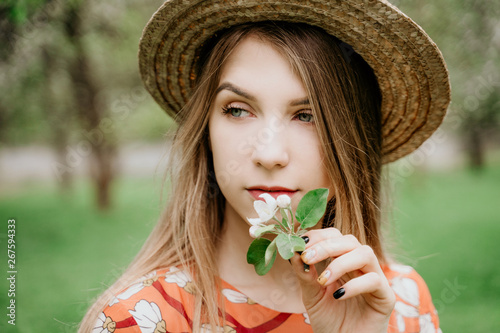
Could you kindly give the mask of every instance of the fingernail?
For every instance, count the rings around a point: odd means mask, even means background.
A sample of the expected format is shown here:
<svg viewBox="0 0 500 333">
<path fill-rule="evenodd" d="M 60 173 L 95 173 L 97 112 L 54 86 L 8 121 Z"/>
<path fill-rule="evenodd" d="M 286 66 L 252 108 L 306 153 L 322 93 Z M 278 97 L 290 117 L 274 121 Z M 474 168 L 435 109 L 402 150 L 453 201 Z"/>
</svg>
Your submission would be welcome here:
<svg viewBox="0 0 500 333">
<path fill-rule="evenodd" d="M 309 237 L 307 236 L 301 236 L 302 240 L 303 238 L 306 244 L 309 242 Z"/>
<path fill-rule="evenodd" d="M 334 292 L 333 297 L 336 299 L 338 299 L 345 295 L 345 290 L 344 288 L 340 288 Z"/>
<path fill-rule="evenodd" d="M 313 249 L 309 249 L 309 250 L 304 251 L 301 257 L 304 262 L 308 262 L 312 260 L 314 257 L 316 253 L 317 252 Z"/>
<path fill-rule="evenodd" d="M 317 280 L 319 284 L 324 285 L 327 281 L 331 274 L 332 273 L 328 270 L 325 270 L 318 278 Z"/>
<path fill-rule="evenodd" d="M 308 264 L 304 263 L 303 264 L 304 272 L 309 272 L 310 270 L 310 266 Z"/>
</svg>

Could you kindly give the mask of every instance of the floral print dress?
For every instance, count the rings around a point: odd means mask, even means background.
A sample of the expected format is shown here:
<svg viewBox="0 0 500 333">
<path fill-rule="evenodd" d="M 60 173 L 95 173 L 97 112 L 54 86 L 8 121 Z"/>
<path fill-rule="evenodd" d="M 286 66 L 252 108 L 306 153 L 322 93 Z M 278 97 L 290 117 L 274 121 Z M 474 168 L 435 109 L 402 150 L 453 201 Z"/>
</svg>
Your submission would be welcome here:
<svg viewBox="0 0 500 333">
<path fill-rule="evenodd" d="M 114 297 L 97 318 L 92 333 L 143 333 L 192 332 L 194 300 L 194 290 L 191 275 L 186 271 L 173 267 L 150 273 Z M 397 299 L 395 307 L 390 319 L 388 332 L 423 333 L 440 333 L 438 317 L 425 282 L 411 267 L 395 264 L 384 267 L 384 272 L 394 291 Z M 269 332 L 312 332 L 307 313 L 284 313 L 273 310 L 255 302 L 232 286 L 222 280 L 222 293 L 224 297 L 226 313 L 225 325 L 217 328 L 217 332 L 223 333 L 236 332 L 260 333 Z M 205 323 L 202 327 L 202 332 L 212 332 L 212 327 Z"/>
</svg>

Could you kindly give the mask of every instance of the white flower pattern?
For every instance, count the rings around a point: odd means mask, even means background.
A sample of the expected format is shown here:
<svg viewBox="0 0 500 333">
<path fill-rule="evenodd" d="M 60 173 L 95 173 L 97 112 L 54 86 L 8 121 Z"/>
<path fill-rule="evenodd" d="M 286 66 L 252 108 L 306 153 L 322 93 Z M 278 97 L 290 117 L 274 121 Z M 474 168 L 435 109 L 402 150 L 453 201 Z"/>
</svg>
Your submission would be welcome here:
<svg viewBox="0 0 500 333">
<path fill-rule="evenodd" d="M 142 300 L 136 303 L 134 310 L 129 310 L 129 312 L 133 317 L 137 323 L 140 328 L 142 333 L 166 333 L 166 323 L 163 319 L 159 308 L 157 304 L 153 302 L 147 302 L 146 300 Z"/>
<path fill-rule="evenodd" d="M 144 276 L 138 280 L 126 290 L 115 297 L 113 297 L 109 304 L 109 306 L 119 303 L 120 300 L 126 300 L 142 290 L 145 286 L 151 286 L 153 282 L 157 280 L 156 271 L 154 271 Z"/>
<path fill-rule="evenodd" d="M 397 301 L 395 305 L 395 310 L 397 322 L 398 330 L 400 332 L 405 332 L 406 326 L 404 319 L 406 317 L 411 317 L 415 318 L 419 316 L 419 312 L 418 309 L 413 306 L 409 305 L 406 304 L 400 301 Z"/>
<path fill-rule="evenodd" d="M 391 280 L 391 286 L 394 291 L 401 299 L 410 304 L 416 307 L 418 307 L 420 303 L 418 286 L 415 280 L 408 278 L 397 277 Z"/>
<path fill-rule="evenodd" d="M 406 329 L 418 325 L 420 333 L 442 333 L 441 329 L 435 327 L 436 311 L 432 312 L 433 307 L 429 308 L 424 298 L 420 299 L 418 276 L 410 266 L 398 265 L 391 265 L 388 269 L 400 274 L 391 275 L 390 284 L 398 298 L 396 302 L 393 315 L 396 322 L 396 328 L 398 332 L 406 332 Z M 194 294 L 194 287 L 193 280 L 189 272 L 172 266 L 168 271 L 158 275 L 156 271 L 144 276 L 124 291 L 116 296 L 109 305 L 110 307 L 120 301 L 128 299 L 139 292 L 147 286 L 151 286 L 161 276 L 165 276 L 165 282 L 175 284 L 189 293 Z M 135 320 L 142 333 L 167 333 L 166 322 L 162 317 L 159 304 L 142 299 L 136 303 L 134 309 L 128 311 Z M 91 333 L 115 333 L 117 323 L 112 318 L 113 312 L 101 312 L 98 317 Z M 222 293 L 229 302 L 236 304 L 256 304 L 251 298 L 236 290 L 229 288 L 223 288 Z M 209 324 L 203 324 L 201 332 L 207 333 L 215 332 L 220 333 L 232 333 L 236 332 L 234 328 L 228 325 L 220 326 L 214 331 Z M 310 319 L 307 312 L 302 313 L 305 324 L 310 325 Z M 423 311 L 432 311 L 427 313 Z"/>
<path fill-rule="evenodd" d="M 410 266 L 398 264 L 392 264 L 388 266 L 391 270 L 402 274 L 410 274 L 412 271 L 413 273 L 413 268 Z"/>
<path fill-rule="evenodd" d="M 406 332 L 406 318 L 413 318 L 413 320 L 418 320 L 419 329 L 419 333 L 443 333 L 440 329 L 435 328 L 432 317 L 430 313 L 422 314 L 420 312 L 420 291 L 416 280 L 405 276 L 414 272 L 413 268 L 409 266 L 396 264 L 393 264 L 388 267 L 393 271 L 402 274 L 390 280 L 390 284 L 395 293 L 401 300 L 398 300 L 395 304 L 394 313 L 396 320 L 398 332 Z"/>
<path fill-rule="evenodd" d="M 166 275 L 165 280 L 168 283 L 173 283 L 177 284 L 180 288 L 182 288 L 187 292 L 194 295 L 195 291 L 194 284 L 193 284 L 191 275 L 187 272 L 183 270 L 181 270 L 176 267 L 171 267 L 169 271 Z"/>
<path fill-rule="evenodd" d="M 116 322 L 115 322 L 110 318 L 112 317 L 108 317 L 102 312 L 101 312 L 98 317 L 94 326 L 92 330 L 92 333 L 112 333 L 115 331 L 116 327 Z"/>
<path fill-rule="evenodd" d="M 310 320 L 309 316 L 307 312 L 304 312 L 303 315 L 305 319 L 304 321 L 305 323 L 310 325 Z"/>
<path fill-rule="evenodd" d="M 430 313 L 422 315 L 419 317 L 420 333 L 434 333 L 436 332 Z"/>
<path fill-rule="evenodd" d="M 232 303 L 239 304 L 247 303 L 248 304 L 255 304 L 255 303 L 252 299 L 240 292 L 230 289 L 226 288 L 222 290 L 222 294 L 226 297 L 226 299 Z"/>
</svg>

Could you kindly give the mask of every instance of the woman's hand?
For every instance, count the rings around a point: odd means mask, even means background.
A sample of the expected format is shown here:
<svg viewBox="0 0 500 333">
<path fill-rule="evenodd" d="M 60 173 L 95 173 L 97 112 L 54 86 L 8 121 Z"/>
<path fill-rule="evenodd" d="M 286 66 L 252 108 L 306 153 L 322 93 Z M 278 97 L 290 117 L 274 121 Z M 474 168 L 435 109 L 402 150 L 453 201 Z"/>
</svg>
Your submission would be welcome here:
<svg viewBox="0 0 500 333">
<path fill-rule="evenodd" d="M 387 333 L 389 319 L 395 304 L 395 295 L 388 282 L 373 251 L 369 246 L 363 245 L 352 235 L 343 235 L 335 227 L 326 229 L 312 230 L 305 234 L 309 239 L 306 245 L 306 249 L 300 256 L 296 254 L 291 260 L 292 265 L 299 279 L 302 290 L 302 299 L 308 313 L 314 333 L 339 332 Z M 314 265 L 328 258 L 333 259 L 319 277 Z M 310 264 L 310 271 L 305 273 L 303 263 Z"/>
</svg>

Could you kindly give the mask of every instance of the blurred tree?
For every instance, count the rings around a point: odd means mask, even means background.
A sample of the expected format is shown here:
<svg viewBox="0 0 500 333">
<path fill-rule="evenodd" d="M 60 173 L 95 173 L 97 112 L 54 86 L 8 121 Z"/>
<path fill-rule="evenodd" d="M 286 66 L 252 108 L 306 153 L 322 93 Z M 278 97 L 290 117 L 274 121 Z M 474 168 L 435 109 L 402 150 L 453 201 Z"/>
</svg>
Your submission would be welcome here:
<svg viewBox="0 0 500 333">
<path fill-rule="evenodd" d="M 107 209 L 110 205 L 110 188 L 114 173 L 112 168 L 115 151 L 115 145 L 107 138 L 113 133 L 100 131 L 101 122 L 107 110 L 98 101 L 99 86 L 94 78 L 94 68 L 91 64 L 88 48 L 85 44 L 84 37 L 86 33 L 83 22 L 88 18 L 87 1 L 83 0 L 69 1 L 64 23 L 65 32 L 73 49 L 73 58 L 70 62 L 69 71 L 72 81 L 72 90 L 75 108 L 82 127 L 86 133 L 94 133 L 93 139 L 86 141 L 90 143 L 91 175 L 94 180 L 96 187 L 97 204 L 100 209 Z"/>
<path fill-rule="evenodd" d="M 472 168 L 481 169 L 485 160 L 485 144 L 489 137 L 498 137 L 500 126 L 500 70 L 500 2 L 496 0 L 465 0 L 459 1 L 451 0 L 429 1 L 396 0 L 392 1 L 425 29 L 437 44 L 442 51 L 450 72 L 452 88 L 452 102 L 450 106 L 450 113 L 444 122 L 449 121 L 451 129 L 460 131 L 463 139 L 464 147 L 469 157 L 469 164 Z"/>
<path fill-rule="evenodd" d="M 51 121 L 55 119 L 50 114 L 55 109 L 62 109 L 63 104 L 60 98 L 60 94 L 55 94 L 60 76 L 57 76 L 61 62 L 59 57 L 56 53 L 62 48 L 54 47 L 62 43 L 55 40 L 57 36 L 55 26 L 50 20 L 53 13 L 61 6 L 57 0 L 30 0 L 18 1 L 10 0 L 0 5 L 0 24 L 3 28 L 0 40 L 0 49 L 4 51 L 0 61 L 0 86 L 3 92 L 3 108 L 1 126 L 3 130 L 1 141 L 6 144 L 11 144 L 31 142 L 44 143 L 48 141 L 61 143 L 59 134 L 56 139 L 52 139 L 53 127 Z M 72 130 L 67 112 L 64 128 L 68 133 Z"/>
<path fill-rule="evenodd" d="M 500 100 L 500 42 L 499 38 L 500 26 L 500 5 L 498 1 L 484 0 L 469 0 L 465 3 L 471 9 L 468 14 L 470 24 L 465 36 L 468 45 L 475 49 L 470 50 L 477 69 L 475 84 L 468 87 L 473 94 L 474 99 L 469 98 L 464 106 L 469 110 L 463 127 L 468 138 L 468 149 L 471 168 L 479 169 L 483 167 L 485 159 L 484 154 L 485 141 L 488 137 L 487 134 L 493 129 L 498 129 L 499 125 L 498 118 L 500 114 L 499 104 Z"/>
<path fill-rule="evenodd" d="M 43 74 L 45 83 L 42 88 L 44 97 L 42 106 L 46 112 L 46 115 L 51 125 L 52 132 L 51 139 L 51 144 L 54 148 L 56 153 L 58 163 L 64 163 L 66 156 L 66 148 L 69 142 L 69 130 L 72 128 L 68 126 L 68 121 L 72 118 L 71 110 L 64 105 L 56 92 L 57 90 L 58 70 L 57 57 L 54 53 L 54 48 L 49 44 L 42 45 L 41 53 L 43 68 Z M 69 189 L 72 182 L 72 172 L 61 172 L 59 178 L 62 188 L 66 193 Z"/>
<path fill-rule="evenodd" d="M 145 139 L 158 139 L 173 122 L 158 111 L 143 112 L 147 109 L 159 109 L 147 96 L 138 76 L 136 53 L 142 27 L 159 3 L 155 0 L 111 0 L 104 2 L 96 0 L 10 0 L 0 3 L 0 89 L 4 92 L 0 105 L 0 139 L 2 143 L 11 145 L 28 144 L 51 144 L 58 157 L 52 168 L 64 189 L 70 181 L 74 172 L 87 162 L 96 187 L 96 201 L 99 208 L 106 208 L 110 203 L 110 187 L 116 171 L 113 166 L 117 143 Z"/>
<path fill-rule="evenodd" d="M 12 18 L 12 14 L 15 8 L 14 4 L 10 2 L 0 4 L 0 62 L 5 62 L 9 57 L 12 51 L 11 47 L 12 47 L 16 35 L 15 31 L 16 25 Z M 7 107 L 3 101 L 0 101 L 0 142 L 6 139 L 5 129 L 6 125 L 7 117 Z"/>
</svg>

